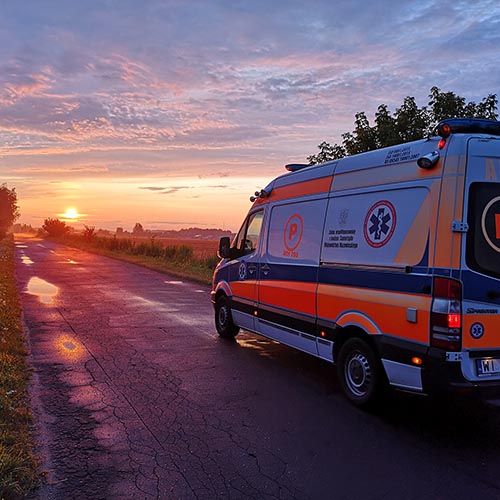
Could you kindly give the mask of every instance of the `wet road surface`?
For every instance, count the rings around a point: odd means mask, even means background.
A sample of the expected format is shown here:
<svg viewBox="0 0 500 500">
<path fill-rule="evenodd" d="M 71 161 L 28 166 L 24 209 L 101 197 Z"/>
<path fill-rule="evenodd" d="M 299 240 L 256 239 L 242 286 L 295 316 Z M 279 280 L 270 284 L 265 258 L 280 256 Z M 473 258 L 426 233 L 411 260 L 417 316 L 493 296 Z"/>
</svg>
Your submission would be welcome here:
<svg viewBox="0 0 500 500">
<path fill-rule="evenodd" d="M 339 393 L 331 365 L 249 333 L 240 333 L 234 343 L 217 338 L 208 288 L 128 264 L 40 240 L 17 241 L 17 276 L 34 368 L 34 397 L 49 484 L 31 497 L 38 499 L 301 499 L 434 499 L 500 498 L 500 408 L 468 400 L 445 402 L 400 394 L 378 414 L 363 413 L 349 405 Z"/>
</svg>

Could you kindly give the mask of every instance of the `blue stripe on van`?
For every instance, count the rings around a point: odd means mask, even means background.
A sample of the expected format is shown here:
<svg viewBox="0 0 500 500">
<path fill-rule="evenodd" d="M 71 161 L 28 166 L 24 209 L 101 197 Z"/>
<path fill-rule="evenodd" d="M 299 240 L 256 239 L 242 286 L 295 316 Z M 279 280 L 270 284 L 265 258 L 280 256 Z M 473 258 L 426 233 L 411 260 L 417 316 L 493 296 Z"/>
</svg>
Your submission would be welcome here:
<svg viewBox="0 0 500 500">
<path fill-rule="evenodd" d="M 463 298 L 466 300 L 476 301 L 500 305 L 500 280 L 497 278 L 486 276 L 480 274 L 469 270 L 464 270 L 461 275 L 463 286 Z"/>
<path fill-rule="evenodd" d="M 418 275 L 401 272 L 337 268 L 324 266 L 320 268 L 319 278 L 319 282 L 323 284 L 333 284 L 343 286 L 349 286 L 379 290 L 418 294 L 430 294 L 430 288 L 432 281 L 432 277 L 428 275 Z"/>
<path fill-rule="evenodd" d="M 269 273 L 265 276 L 262 272 L 260 276 L 262 281 L 270 280 L 302 282 L 314 282 L 319 281 L 320 284 L 330 284 L 388 291 L 429 295 L 431 290 L 432 277 L 428 275 L 419 275 L 403 272 L 371 270 L 351 268 L 341 268 L 326 266 L 301 266 L 293 264 L 283 264 L 269 263 Z"/>
</svg>

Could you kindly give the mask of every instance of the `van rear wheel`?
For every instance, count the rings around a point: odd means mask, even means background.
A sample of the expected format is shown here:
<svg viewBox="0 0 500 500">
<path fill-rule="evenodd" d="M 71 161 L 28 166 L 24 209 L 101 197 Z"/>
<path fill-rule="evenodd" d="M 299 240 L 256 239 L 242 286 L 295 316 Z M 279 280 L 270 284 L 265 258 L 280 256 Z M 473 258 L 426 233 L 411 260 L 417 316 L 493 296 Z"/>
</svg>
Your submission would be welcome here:
<svg viewBox="0 0 500 500">
<path fill-rule="evenodd" d="M 226 296 L 222 296 L 217 299 L 215 307 L 215 318 L 216 328 L 219 335 L 224 338 L 234 338 L 239 331 L 239 327 L 236 326 L 233 321 L 230 307 L 228 298 Z"/>
<path fill-rule="evenodd" d="M 368 407 L 379 401 L 386 384 L 382 365 L 378 358 L 370 346 L 364 340 L 357 338 L 352 338 L 343 345 L 339 354 L 337 362 L 337 370 L 339 382 L 346 397 L 355 405 L 359 407 Z"/>
</svg>

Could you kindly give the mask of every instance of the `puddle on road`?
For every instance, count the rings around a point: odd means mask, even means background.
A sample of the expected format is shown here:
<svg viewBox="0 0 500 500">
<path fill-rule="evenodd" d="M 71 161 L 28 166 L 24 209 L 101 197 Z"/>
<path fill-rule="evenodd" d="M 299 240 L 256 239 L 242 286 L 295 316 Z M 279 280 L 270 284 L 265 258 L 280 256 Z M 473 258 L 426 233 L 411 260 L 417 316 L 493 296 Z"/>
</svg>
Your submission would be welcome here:
<svg viewBox="0 0 500 500">
<path fill-rule="evenodd" d="M 16 246 L 15 244 L 16 248 L 28 248 L 28 245 L 20 244 L 16 244 Z"/>
<path fill-rule="evenodd" d="M 77 361 L 81 359 L 86 356 L 86 351 L 83 345 L 76 339 L 70 336 L 66 335 L 59 335 L 55 340 L 56 346 L 59 352 L 64 358 L 67 361 Z"/>
<path fill-rule="evenodd" d="M 173 281 L 164 281 L 165 284 L 175 285 L 179 285 L 183 284 L 183 281 L 175 280 L 171 280 Z"/>
<path fill-rule="evenodd" d="M 28 283 L 27 288 L 27 293 L 38 296 L 40 301 L 45 304 L 52 304 L 56 295 L 58 294 L 59 288 L 52 284 L 44 280 L 37 277 L 32 277 Z"/>
<path fill-rule="evenodd" d="M 21 260 L 23 264 L 27 265 L 31 265 L 35 263 L 29 258 L 30 257 L 23 255 L 25 256 L 21 256 Z"/>
</svg>

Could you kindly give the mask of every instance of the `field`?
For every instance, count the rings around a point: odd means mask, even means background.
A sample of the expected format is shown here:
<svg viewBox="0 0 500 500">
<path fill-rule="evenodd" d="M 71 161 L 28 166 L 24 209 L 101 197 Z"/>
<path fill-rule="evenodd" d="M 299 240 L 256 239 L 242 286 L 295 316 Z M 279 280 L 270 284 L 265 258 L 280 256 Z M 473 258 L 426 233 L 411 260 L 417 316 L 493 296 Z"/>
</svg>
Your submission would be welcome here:
<svg viewBox="0 0 500 500">
<path fill-rule="evenodd" d="M 176 276 L 209 284 L 211 283 L 214 268 L 219 260 L 217 256 L 218 240 L 177 238 L 135 237 L 98 236 L 94 234 L 76 234 L 72 233 L 55 239 L 61 243 L 81 249 L 124 260 L 163 272 L 172 274 Z"/>
<path fill-rule="evenodd" d="M 202 239 L 172 238 L 154 238 L 155 242 L 165 247 L 170 246 L 174 246 L 178 247 L 183 246 L 187 246 L 193 249 L 193 256 L 198 259 L 202 259 L 216 255 L 218 248 L 219 240 Z M 137 242 L 143 242 L 147 243 L 151 241 L 151 238 L 146 238 L 134 237 L 133 240 Z"/>
</svg>

